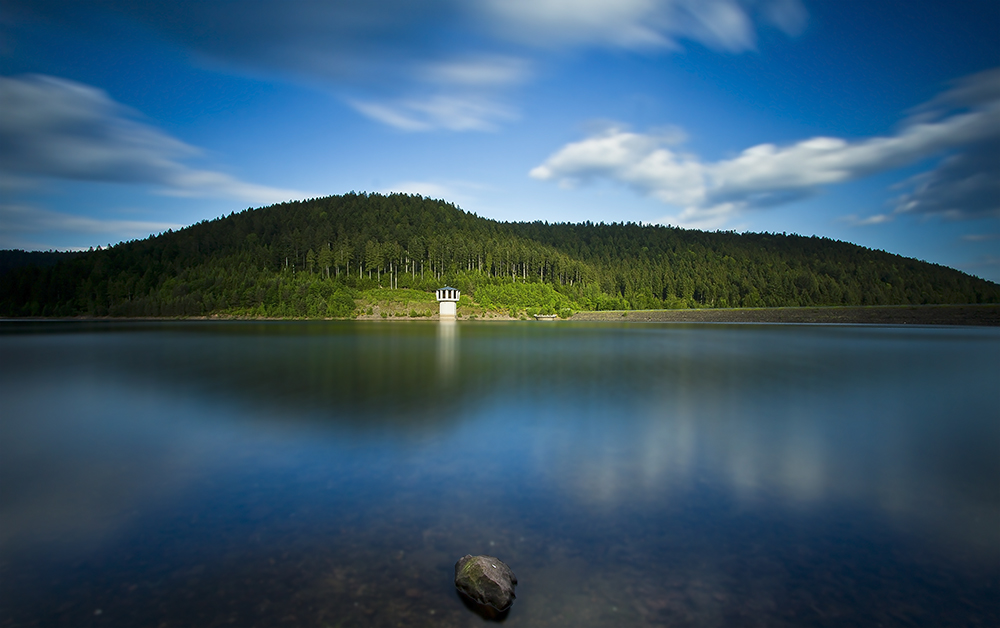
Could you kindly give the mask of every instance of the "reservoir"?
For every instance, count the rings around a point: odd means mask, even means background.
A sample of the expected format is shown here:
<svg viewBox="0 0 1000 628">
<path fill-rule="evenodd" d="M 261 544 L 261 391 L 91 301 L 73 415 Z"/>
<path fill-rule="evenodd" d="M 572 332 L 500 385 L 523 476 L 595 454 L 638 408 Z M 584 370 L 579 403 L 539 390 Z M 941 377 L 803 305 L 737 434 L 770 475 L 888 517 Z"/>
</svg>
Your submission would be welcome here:
<svg viewBox="0 0 1000 628">
<path fill-rule="evenodd" d="M 497 556 L 518 575 L 517 600 L 501 621 L 505 626 L 999 626 L 1000 616 L 1000 328 L 826 325 L 359 322 L 0 322 L 0 627 L 15 626 L 488 626 L 498 622 L 476 614 L 454 590 L 454 563 L 467 553 Z"/>
</svg>

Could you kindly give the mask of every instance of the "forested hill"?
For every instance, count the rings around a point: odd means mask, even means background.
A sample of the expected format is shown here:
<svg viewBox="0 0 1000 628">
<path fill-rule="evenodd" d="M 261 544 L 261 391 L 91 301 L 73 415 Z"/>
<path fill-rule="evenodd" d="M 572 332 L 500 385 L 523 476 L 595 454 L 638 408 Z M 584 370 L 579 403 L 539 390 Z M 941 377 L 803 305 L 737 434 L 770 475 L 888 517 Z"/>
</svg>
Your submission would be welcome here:
<svg viewBox="0 0 1000 628">
<path fill-rule="evenodd" d="M 450 283 L 484 307 L 514 311 L 835 305 L 868 305 L 1000 302 L 1000 286 L 948 268 L 828 239 L 774 234 L 743 234 L 628 224 L 503 223 L 474 216 L 448 203 L 413 195 L 349 194 L 245 210 L 173 232 L 84 253 L 48 267 L 26 266 L 0 276 L 0 316 L 169 316 L 226 314 L 248 316 L 351 316 L 358 298 L 372 288 L 429 290 Z"/>
<path fill-rule="evenodd" d="M 61 261 L 78 256 L 80 252 L 38 251 L 26 251 L 18 249 L 11 250 L 0 250 L 0 276 L 18 268 L 29 266 L 37 266 L 41 267 L 52 266 Z"/>
</svg>

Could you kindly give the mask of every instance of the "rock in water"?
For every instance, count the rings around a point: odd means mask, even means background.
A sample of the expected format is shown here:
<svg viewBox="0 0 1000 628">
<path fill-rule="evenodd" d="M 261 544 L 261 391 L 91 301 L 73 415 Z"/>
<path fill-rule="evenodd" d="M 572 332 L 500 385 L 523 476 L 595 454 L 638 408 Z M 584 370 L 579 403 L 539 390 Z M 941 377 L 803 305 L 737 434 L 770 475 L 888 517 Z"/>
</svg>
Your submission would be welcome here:
<svg viewBox="0 0 1000 628">
<path fill-rule="evenodd" d="M 502 612 L 507 610 L 512 604 L 515 598 L 514 589 L 517 583 L 517 577 L 507 565 L 495 557 L 483 555 L 477 556 L 465 555 L 455 564 L 455 584 L 459 591 L 480 604 L 488 605 Z"/>
</svg>

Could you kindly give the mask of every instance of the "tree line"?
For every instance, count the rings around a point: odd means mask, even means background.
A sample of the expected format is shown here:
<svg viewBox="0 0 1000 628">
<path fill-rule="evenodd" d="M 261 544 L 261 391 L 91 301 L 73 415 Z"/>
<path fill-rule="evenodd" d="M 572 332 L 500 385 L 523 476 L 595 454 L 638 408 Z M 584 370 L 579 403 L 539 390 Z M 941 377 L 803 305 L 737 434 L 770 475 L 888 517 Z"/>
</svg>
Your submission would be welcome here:
<svg viewBox="0 0 1000 628">
<path fill-rule="evenodd" d="M 710 232 L 630 223 L 508 223 L 481 218 L 446 202 L 413 195 L 352 193 L 251 209 L 144 239 L 14 269 L 0 276 L 0 316 L 186 316 L 218 313 L 254 316 L 350 316 L 360 291 L 377 287 L 429 290 L 449 284 L 495 308 L 632 309 L 1000 302 L 1000 286 L 952 269 L 825 238 L 765 233 Z M 532 284 L 542 288 L 502 288 Z"/>
</svg>

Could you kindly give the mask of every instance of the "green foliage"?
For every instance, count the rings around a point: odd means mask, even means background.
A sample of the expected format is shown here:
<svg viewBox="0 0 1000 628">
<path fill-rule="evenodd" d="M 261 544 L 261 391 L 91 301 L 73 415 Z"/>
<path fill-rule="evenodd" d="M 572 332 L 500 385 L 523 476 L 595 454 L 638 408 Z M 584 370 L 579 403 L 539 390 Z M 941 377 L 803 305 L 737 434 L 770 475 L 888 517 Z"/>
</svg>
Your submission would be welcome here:
<svg viewBox="0 0 1000 628">
<path fill-rule="evenodd" d="M 529 314 L 541 313 L 546 314 L 552 314 L 561 309 L 572 309 L 573 305 L 565 295 L 559 293 L 551 285 L 540 283 L 522 283 L 511 282 L 499 284 L 485 285 L 476 288 L 475 299 L 483 308 L 500 310 L 507 309 L 513 312 L 518 312 L 524 310 L 532 310 Z"/>
<path fill-rule="evenodd" d="M 404 288 L 394 290 L 386 288 L 373 288 L 361 292 L 360 296 L 367 301 L 385 302 L 396 304 L 405 304 L 409 303 L 422 304 L 436 304 L 436 298 L 435 294 L 430 292 Z"/>
<path fill-rule="evenodd" d="M 706 307 L 759 307 L 825 305 L 867 305 L 1000 302 L 1000 286 L 948 268 L 823 238 L 763 233 L 708 232 L 632 224 L 503 223 L 478 217 L 447 203 L 404 194 L 351 194 L 248 209 L 177 231 L 80 254 L 37 254 L 12 251 L 0 252 L 7 272 L 0 274 L 0 316 L 156 316 L 349 317 L 355 315 L 356 301 L 386 303 L 395 315 L 436 311 L 432 290 L 447 284 L 464 292 L 459 307 L 480 306 L 518 316 L 529 311 L 545 312 Z"/>
<path fill-rule="evenodd" d="M 48 251 L 42 252 L 34 251 L 30 252 L 18 249 L 12 250 L 0 250 L 0 276 L 16 269 L 26 267 L 46 267 L 53 266 L 61 261 L 72 259 L 83 253 L 77 252 L 64 252 Z"/>
</svg>

